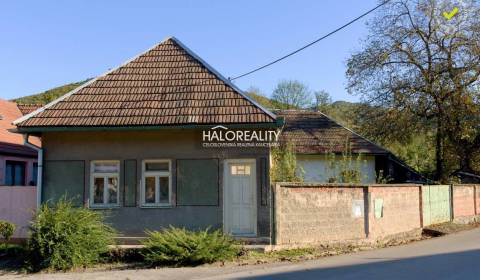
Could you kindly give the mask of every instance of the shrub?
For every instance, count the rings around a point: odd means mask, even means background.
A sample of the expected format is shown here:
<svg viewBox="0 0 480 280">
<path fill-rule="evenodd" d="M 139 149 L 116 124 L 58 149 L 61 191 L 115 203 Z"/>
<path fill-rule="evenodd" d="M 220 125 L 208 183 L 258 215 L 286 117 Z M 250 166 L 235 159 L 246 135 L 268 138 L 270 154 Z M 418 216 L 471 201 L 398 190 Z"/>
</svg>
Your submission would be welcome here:
<svg viewBox="0 0 480 280">
<path fill-rule="evenodd" d="M 37 213 L 31 227 L 31 236 L 27 243 L 28 257 L 28 262 L 32 269 L 37 270 L 41 269 L 60 270 L 65 270 L 77 267 L 83 267 L 97 263 L 103 259 L 100 257 L 109 251 L 108 245 L 114 244 L 115 231 L 109 226 L 104 223 L 104 215 L 100 212 L 87 209 L 74 207 L 71 201 L 63 198 L 55 204 L 51 206 L 44 204 Z"/>
<path fill-rule="evenodd" d="M 9 221 L 0 220 L 0 235 L 5 241 L 9 241 L 13 234 L 14 234 L 16 227 L 13 223 L 7 222 Z"/>
<path fill-rule="evenodd" d="M 297 166 L 297 162 L 296 158 L 295 147 L 293 143 L 289 142 L 279 147 L 273 147 L 271 151 L 272 157 L 272 165 L 270 171 L 271 182 L 303 182 L 304 171 L 301 166 Z"/>
<path fill-rule="evenodd" d="M 212 263 L 216 261 L 227 260 L 232 258 L 239 254 L 240 249 L 230 237 L 226 236 L 218 230 L 214 231 L 205 230 L 195 232 L 172 227 L 161 232 L 155 231 L 146 231 L 149 237 L 142 243 L 146 246 L 143 253 L 146 264 L 151 266 L 164 264 L 183 265 L 197 265 L 205 263 Z"/>
</svg>

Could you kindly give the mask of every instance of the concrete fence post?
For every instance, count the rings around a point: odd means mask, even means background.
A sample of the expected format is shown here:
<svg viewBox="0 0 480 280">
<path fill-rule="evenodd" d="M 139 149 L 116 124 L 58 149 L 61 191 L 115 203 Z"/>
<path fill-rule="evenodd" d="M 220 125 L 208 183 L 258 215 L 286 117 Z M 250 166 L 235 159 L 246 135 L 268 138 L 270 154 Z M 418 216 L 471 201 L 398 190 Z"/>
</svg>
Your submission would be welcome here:
<svg viewBox="0 0 480 280">
<path fill-rule="evenodd" d="M 477 196 L 476 185 L 473 185 L 473 193 L 474 209 L 474 214 L 476 217 L 477 213 Z"/>
<path fill-rule="evenodd" d="M 419 185 L 419 207 L 420 227 L 423 228 L 423 200 L 422 185 Z"/>
<path fill-rule="evenodd" d="M 281 237 L 280 232 L 280 222 L 278 218 L 278 212 L 280 208 L 280 203 L 281 198 L 277 197 L 280 195 L 280 188 L 281 188 L 280 184 L 276 183 L 273 188 L 273 202 L 272 204 L 274 209 L 273 212 L 273 239 L 271 242 L 274 244 L 279 244 L 280 238 Z"/>
<path fill-rule="evenodd" d="M 450 220 L 453 221 L 455 216 L 454 213 L 454 187 L 452 183 L 450 186 L 450 210 L 451 208 L 450 215 Z"/>
<path fill-rule="evenodd" d="M 370 214 L 370 206 L 369 208 L 370 202 L 370 197 L 369 186 L 365 186 L 364 188 L 363 186 L 364 205 L 364 220 L 365 234 L 366 238 L 368 238 L 370 233 L 370 222 L 369 218 Z"/>
</svg>

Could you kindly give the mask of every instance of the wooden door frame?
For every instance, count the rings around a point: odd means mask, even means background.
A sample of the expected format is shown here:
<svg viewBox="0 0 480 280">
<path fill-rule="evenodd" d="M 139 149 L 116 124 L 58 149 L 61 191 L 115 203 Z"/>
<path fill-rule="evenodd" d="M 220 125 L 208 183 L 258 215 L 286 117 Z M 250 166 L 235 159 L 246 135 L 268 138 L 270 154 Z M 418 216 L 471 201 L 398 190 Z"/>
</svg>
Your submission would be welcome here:
<svg viewBox="0 0 480 280">
<path fill-rule="evenodd" d="M 255 158 L 240 158 L 236 159 L 225 159 L 223 162 L 223 224 L 223 230 L 226 234 L 229 228 L 228 219 L 226 214 L 227 204 L 229 202 L 227 192 L 228 184 L 228 180 L 230 175 L 229 168 L 229 164 L 234 163 L 248 163 L 252 164 L 251 173 L 253 184 L 253 198 L 254 210 L 253 219 L 252 223 L 254 223 L 253 227 L 254 231 L 253 234 L 249 234 L 235 235 L 241 237 L 257 237 L 258 218 L 257 191 L 257 173 L 256 166 L 257 168 L 257 163 Z"/>
</svg>

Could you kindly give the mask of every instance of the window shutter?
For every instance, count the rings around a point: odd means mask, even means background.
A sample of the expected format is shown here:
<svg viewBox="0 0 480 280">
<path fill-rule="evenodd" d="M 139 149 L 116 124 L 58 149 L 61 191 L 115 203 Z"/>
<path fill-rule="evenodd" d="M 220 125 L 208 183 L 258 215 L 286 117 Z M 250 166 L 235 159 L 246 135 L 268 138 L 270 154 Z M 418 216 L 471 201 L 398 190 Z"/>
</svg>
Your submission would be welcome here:
<svg viewBox="0 0 480 280">
<path fill-rule="evenodd" d="M 263 157 L 261 158 L 260 159 L 260 178 L 261 198 L 261 205 L 263 206 L 267 206 L 268 204 L 268 198 L 269 184 L 267 174 L 268 170 L 267 165 L 267 159 Z"/>
<path fill-rule="evenodd" d="M 218 159 L 198 159 L 186 160 L 177 160 L 177 205 L 182 206 L 219 206 L 219 164 Z"/>
<path fill-rule="evenodd" d="M 124 163 L 124 207 L 135 207 L 137 201 L 136 197 L 137 191 L 137 160 L 125 160 Z"/>
<path fill-rule="evenodd" d="M 85 161 L 75 160 L 70 161 L 66 160 L 47 160 L 44 164 L 44 179 L 42 189 L 42 203 L 47 201 L 53 203 L 57 201 L 63 196 L 73 200 L 73 203 L 77 206 L 82 206 L 84 202 L 85 174 Z"/>
</svg>

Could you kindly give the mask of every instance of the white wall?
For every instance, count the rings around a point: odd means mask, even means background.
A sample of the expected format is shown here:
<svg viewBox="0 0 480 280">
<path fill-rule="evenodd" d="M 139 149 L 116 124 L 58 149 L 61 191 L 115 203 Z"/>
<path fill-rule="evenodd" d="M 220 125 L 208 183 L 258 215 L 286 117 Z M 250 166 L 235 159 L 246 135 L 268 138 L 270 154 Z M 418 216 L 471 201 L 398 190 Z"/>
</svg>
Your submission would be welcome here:
<svg viewBox="0 0 480 280">
<path fill-rule="evenodd" d="M 331 157 L 324 155 L 297 155 L 297 167 L 303 169 L 304 175 L 303 173 L 304 182 L 318 182 L 323 183 L 328 182 L 329 178 L 334 177 L 338 177 L 340 172 L 340 168 L 337 164 L 331 165 L 330 162 Z M 362 179 L 362 183 L 376 183 L 375 160 L 375 156 L 362 156 L 360 163 L 359 161 L 361 175 Z M 341 155 L 337 155 L 334 160 L 340 161 L 342 157 Z M 355 155 L 352 164 L 357 164 Z"/>
</svg>

